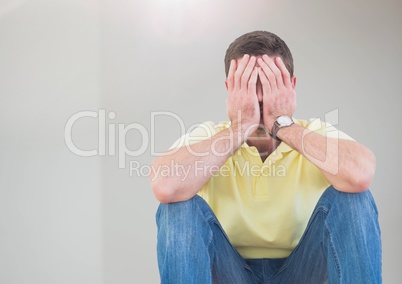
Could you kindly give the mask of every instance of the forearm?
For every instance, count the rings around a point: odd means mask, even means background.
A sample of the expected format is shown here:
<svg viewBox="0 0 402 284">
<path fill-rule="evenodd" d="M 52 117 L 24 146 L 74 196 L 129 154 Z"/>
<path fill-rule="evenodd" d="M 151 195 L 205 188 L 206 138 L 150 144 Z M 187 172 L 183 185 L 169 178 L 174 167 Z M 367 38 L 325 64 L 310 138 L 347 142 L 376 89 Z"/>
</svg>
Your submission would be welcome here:
<svg viewBox="0 0 402 284">
<path fill-rule="evenodd" d="M 226 103 L 228 116 L 231 122 L 231 127 L 221 131 L 209 139 L 168 152 L 162 157 L 157 158 L 153 164 L 154 169 L 162 167 L 169 168 L 170 175 L 151 175 L 152 187 L 155 195 L 158 200 L 165 203 L 183 201 L 193 197 L 212 176 L 241 145 L 247 139 L 246 136 L 253 132 L 258 126 L 260 118 L 258 99 L 256 93 L 256 86 L 258 75 L 258 70 L 255 66 L 256 59 L 254 56 L 244 55 L 238 65 L 236 60 L 232 59 L 226 83 L 228 90 L 228 97 Z"/>
<path fill-rule="evenodd" d="M 367 189 L 370 185 L 375 172 L 375 157 L 369 149 L 362 145 L 354 141 L 334 138 L 328 138 L 296 124 L 293 125 L 279 130 L 278 137 L 309 160 L 311 162 L 319 168 L 328 180 L 336 189 L 346 192 L 361 192 Z"/>
<path fill-rule="evenodd" d="M 162 156 L 155 159 L 152 165 L 153 170 L 151 176 L 151 180 L 152 188 L 157 199 L 164 203 L 169 203 L 187 200 L 193 197 L 212 176 L 241 145 L 244 141 L 243 135 L 235 129 L 230 127 L 218 133 L 210 138 L 197 143 L 168 151 Z"/>
</svg>

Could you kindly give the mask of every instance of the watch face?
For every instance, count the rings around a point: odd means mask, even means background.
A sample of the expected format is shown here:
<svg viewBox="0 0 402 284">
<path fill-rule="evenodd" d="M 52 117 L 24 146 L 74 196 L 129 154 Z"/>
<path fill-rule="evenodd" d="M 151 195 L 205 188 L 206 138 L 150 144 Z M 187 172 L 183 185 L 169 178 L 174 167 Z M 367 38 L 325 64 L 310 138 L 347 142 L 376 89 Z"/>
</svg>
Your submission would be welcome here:
<svg viewBox="0 0 402 284">
<path fill-rule="evenodd" d="M 287 126 L 291 125 L 293 121 L 292 120 L 290 117 L 286 116 L 279 116 L 277 120 L 281 127 L 282 126 Z"/>
</svg>

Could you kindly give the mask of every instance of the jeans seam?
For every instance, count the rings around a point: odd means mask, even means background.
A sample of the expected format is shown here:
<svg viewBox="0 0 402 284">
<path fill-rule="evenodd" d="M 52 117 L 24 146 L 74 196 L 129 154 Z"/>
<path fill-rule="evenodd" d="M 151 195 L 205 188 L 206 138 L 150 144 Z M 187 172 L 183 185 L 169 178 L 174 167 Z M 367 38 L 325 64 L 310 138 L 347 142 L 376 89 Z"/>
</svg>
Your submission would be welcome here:
<svg viewBox="0 0 402 284">
<path fill-rule="evenodd" d="M 206 217 L 203 211 L 200 207 L 197 202 L 194 202 L 196 209 L 200 215 L 204 217 L 205 222 L 209 225 L 210 229 L 209 239 L 207 245 L 207 251 L 210 251 L 211 243 L 212 245 L 213 236 L 213 232 L 211 226 L 210 221 L 214 219 L 213 216 Z M 212 272 L 214 259 L 215 257 L 215 252 L 214 255 L 213 259 L 210 259 L 210 269 L 211 273 L 210 274 L 209 283 L 213 283 L 213 278 Z M 194 199 L 193 201 L 195 201 Z"/>
<path fill-rule="evenodd" d="M 376 204 L 373 196 L 372 195 L 371 191 L 369 190 L 368 189 L 369 193 L 369 198 L 368 196 L 371 205 L 377 217 L 378 217 L 379 214 L 377 205 Z"/>
<path fill-rule="evenodd" d="M 225 231 L 221 225 L 219 221 L 209 204 L 207 202 L 207 204 L 209 208 L 212 212 L 212 214 L 208 214 L 210 215 L 204 219 L 211 225 L 209 226 L 216 225 L 222 233 L 225 238 L 236 254 L 242 259 L 244 259 L 237 250 L 231 242 Z M 249 271 L 254 275 L 254 273 L 252 270 L 244 260 L 243 266 L 245 269 Z M 197 209 L 201 211 L 202 215 L 206 216 L 205 215 L 198 204 L 196 202 Z M 208 249 L 213 237 L 213 233 L 208 244 Z M 200 198 L 206 202 L 201 196 Z"/>
<path fill-rule="evenodd" d="M 325 231 L 327 235 L 329 240 L 329 244 L 332 254 L 335 264 L 335 268 L 337 272 L 338 276 L 338 283 L 340 283 L 341 276 L 341 272 L 339 259 L 337 256 L 334 244 L 333 243 L 332 237 L 329 229 L 326 225 L 325 227 Z"/>
<path fill-rule="evenodd" d="M 298 243 L 294 249 L 289 256 L 288 259 L 280 269 L 277 273 L 275 277 L 276 277 L 287 268 L 289 264 L 292 260 L 294 254 L 299 248 L 307 233 L 307 232 L 311 226 L 311 225 L 316 217 L 317 217 L 318 213 L 322 212 L 322 213 L 326 214 L 330 211 L 329 210 L 322 207 L 320 207 L 315 209 L 303 234 Z"/>
<path fill-rule="evenodd" d="M 242 258 L 243 258 L 234 246 L 230 241 L 230 240 L 226 233 L 220 224 L 218 220 L 216 220 L 213 218 L 211 218 L 211 223 L 213 223 L 218 226 L 218 227 L 222 232 L 225 238 L 229 244 L 238 255 Z"/>
<path fill-rule="evenodd" d="M 244 259 L 230 241 L 229 238 L 224 230 L 217 219 L 212 216 L 209 218 L 208 219 L 208 223 L 210 223 L 210 226 L 215 225 L 217 226 L 222 233 L 228 243 L 232 248 L 235 253 L 242 259 Z M 244 260 L 243 267 L 245 269 L 252 273 L 252 274 L 255 279 L 255 275 L 253 271 L 248 265 L 245 260 Z M 210 239 L 210 243 L 208 244 L 208 248 L 213 238 L 213 234 L 211 238 Z M 212 262 L 211 265 L 213 265 Z"/>
</svg>

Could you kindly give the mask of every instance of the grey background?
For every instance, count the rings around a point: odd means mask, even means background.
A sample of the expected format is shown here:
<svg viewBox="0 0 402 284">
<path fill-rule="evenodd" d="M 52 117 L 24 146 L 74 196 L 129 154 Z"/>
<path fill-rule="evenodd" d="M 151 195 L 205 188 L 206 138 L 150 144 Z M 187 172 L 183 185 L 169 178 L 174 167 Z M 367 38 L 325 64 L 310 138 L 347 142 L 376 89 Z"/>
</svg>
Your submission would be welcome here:
<svg viewBox="0 0 402 284">
<path fill-rule="evenodd" d="M 377 157 L 377 173 L 371 188 L 379 206 L 383 243 L 383 283 L 397 283 L 399 278 L 398 256 L 402 253 L 399 238 L 402 213 L 400 202 L 402 196 L 397 163 L 402 157 L 399 148 L 401 133 L 399 124 L 402 33 L 402 2 L 394 0 L 374 1 L 352 0 L 328 1 L 269 1 L 155 0 L 151 1 L 103 0 L 2 0 L 0 7 L 0 283 L 159 283 L 155 249 L 156 235 L 154 215 L 157 205 L 146 176 L 130 176 L 128 161 L 136 161 L 144 167 L 152 162 L 150 144 L 140 157 L 128 157 L 126 169 L 119 169 L 117 156 L 80 157 L 70 152 L 64 143 L 64 126 L 73 114 L 84 110 L 116 112 L 115 120 L 107 119 L 107 125 L 139 123 L 144 126 L 155 141 L 155 149 L 162 152 L 181 134 L 177 121 L 171 117 L 158 117 L 151 132 L 151 111 L 172 111 L 182 118 L 186 126 L 208 120 L 218 121 L 226 119 L 223 57 L 228 44 L 245 32 L 259 29 L 273 31 L 286 41 L 293 53 L 297 79 L 298 109 L 295 116 L 300 118 L 323 117 L 328 112 L 338 108 L 339 118 L 337 127 L 372 149 Z M 82 149 L 96 149 L 98 144 L 97 119 L 83 118 L 73 126 L 73 142 Z M 139 131 L 130 131 L 125 140 L 130 149 L 138 149 L 142 144 Z"/>
</svg>

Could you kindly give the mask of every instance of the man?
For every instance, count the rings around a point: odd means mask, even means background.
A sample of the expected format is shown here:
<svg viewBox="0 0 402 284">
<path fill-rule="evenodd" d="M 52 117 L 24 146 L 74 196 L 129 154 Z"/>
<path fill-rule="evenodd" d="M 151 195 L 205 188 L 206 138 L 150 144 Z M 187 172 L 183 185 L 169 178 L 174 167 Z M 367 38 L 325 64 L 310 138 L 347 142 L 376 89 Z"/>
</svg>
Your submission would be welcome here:
<svg viewBox="0 0 402 284">
<path fill-rule="evenodd" d="M 230 122 L 218 124 L 205 123 L 181 139 L 166 154 L 154 160 L 153 167 L 171 166 L 170 176 L 152 176 L 152 186 L 155 196 L 161 203 L 157 213 L 158 235 L 158 264 L 162 283 L 326 283 L 381 283 L 381 244 L 376 205 L 368 189 L 375 172 L 375 157 L 371 151 L 330 125 L 318 120 L 303 121 L 292 118 L 296 108 L 296 78 L 293 74 L 293 61 L 291 53 L 284 41 L 272 33 L 257 31 L 240 36 L 230 45 L 225 56 L 227 99 L 227 111 Z M 189 169 L 184 180 L 184 169 Z"/>
</svg>

